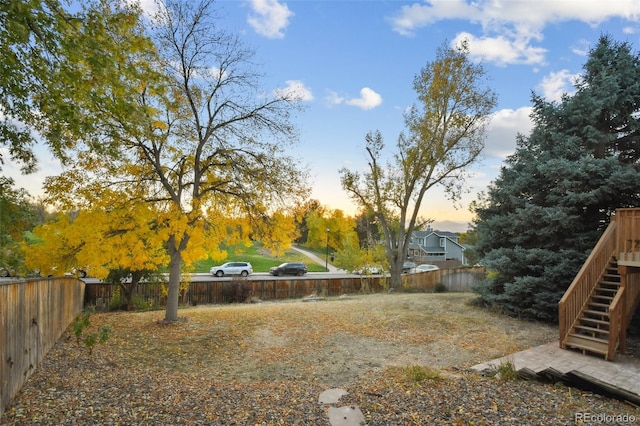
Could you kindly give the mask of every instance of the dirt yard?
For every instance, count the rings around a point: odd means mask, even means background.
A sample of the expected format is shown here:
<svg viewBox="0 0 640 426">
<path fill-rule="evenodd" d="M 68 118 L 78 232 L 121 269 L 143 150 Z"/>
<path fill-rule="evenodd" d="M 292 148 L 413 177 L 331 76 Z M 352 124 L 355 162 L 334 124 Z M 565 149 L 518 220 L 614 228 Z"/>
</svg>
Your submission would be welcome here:
<svg viewBox="0 0 640 426">
<path fill-rule="evenodd" d="M 528 424 L 568 424 L 572 412 L 597 409 L 619 412 L 629 409 L 617 401 L 560 387 L 529 382 L 505 383 L 466 371 L 471 366 L 557 339 L 557 327 L 509 318 L 471 305 L 474 294 L 375 294 L 307 301 L 266 302 L 246 305 L 202 306 L 179 310 L 181 322 L 163 325 L 164 312 L 102 313 L 91 316 L 90 333 L 105 325 L 112 329 L 109 341 L 94 347 L 92 355 L 84 346 L 77 346 L 71 329 L 62 337 L 8 408 L 0 424 L 289 424 L 326 424 L 326 407 L 317 404 L 318 394 L 327 389 L 341 387 L 349 391 L 348 403 L 360 405 L 369 424 L 519 424 L 524 415 Z M 435 379 L 424 384 L 403 374 L 414 366 L 437 372 Z"/>
<path fill-rule="evenodd" d="M 203 373 L 230 380 L 245 381 L 291 379 L 323 383 L 332 386 L 343 386 L 355 382 L 363 374 L 381 371 L 387 366 L 418 365 L 439 369 L 452 366 L 464 368 L 520 350 L 557 339 L 557 328 L 493 314 L 469 304 L 474 296 L 467 294 L 376 294 L 311 301 L 265 302 L 251 305 L 203 306 L 182 310 L 178 313 L 185 321 L 172 325 L 160 325 L 164 312 L 105 314 L 96 315 L 92 323 L 108 326 L 114 331 L 107 346 L 119 348 L 118 353 L 111 353 L 112 361 L 124 365 L 144 364 Z M 106 350 L 97 346 L 95 356 L 101 356 Z"/>
</svg>

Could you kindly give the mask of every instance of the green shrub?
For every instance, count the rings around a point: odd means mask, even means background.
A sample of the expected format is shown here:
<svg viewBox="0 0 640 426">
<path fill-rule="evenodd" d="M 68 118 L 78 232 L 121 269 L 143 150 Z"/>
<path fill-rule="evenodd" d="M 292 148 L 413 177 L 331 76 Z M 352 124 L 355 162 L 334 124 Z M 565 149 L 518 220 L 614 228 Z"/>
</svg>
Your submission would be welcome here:
<svg viewBox="0 0 640 426">
<path fill-rule="evenodd" d="M 132 302 L 135 306 L 137 311 L 146 311 L 155 309 L 155 304 L 153 300 L 151 299 L 147 300 L 142 297 L 138 295 L 133 295 L 132 300 Z"/>
<path fill-rule="evenodd" d="M 85 311 L 76 317 L 73 324 L 73 331 L 76 338 L 76 342 L 79 347 L 82 342 L 89 350 L 89 354 L 91 355 L 94 347 L 97 343 L 103 344 L 109 339 L 110 328 L 105 326 L 101 327 L 97 333 L 84 333 L 90 324 L 90 319 L 91 311 Z"/>
<path fill-rule="evenodd" d="M 125 298 L 121 294 L 121 290 L 118 285 L 114 285 L 114 288 L 107 308 L 111 311 L 120 310 L 126 302 Z"/>
</svg>

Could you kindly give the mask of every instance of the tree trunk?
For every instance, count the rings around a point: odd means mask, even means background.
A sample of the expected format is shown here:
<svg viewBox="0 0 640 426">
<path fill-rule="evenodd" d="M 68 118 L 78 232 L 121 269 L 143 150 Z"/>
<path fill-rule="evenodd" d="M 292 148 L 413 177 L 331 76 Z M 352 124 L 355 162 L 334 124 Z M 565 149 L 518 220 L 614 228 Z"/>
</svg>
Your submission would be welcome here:
<svg viewBox="0 0 640 426">
<path fill-rule="evenodd" d="M 170 236 L 167 246 L 170 257 L 169 270 L 169 278 L 168 289 L 167 306 L 165 316 L 165 322 L 174 322 L 178 321 L 178 310 L 180 290 L 180 280 L 182 259 L 181 254 L 181 250 L 176 245 L 174 236 Z"/>
<path fill-rule="evenodd" d="M 390 248 L 387 244 L 387 257 L 390 267 L 390 288 L 397 289 L 402 286 L 402 278 L 401 276 L 405 260 L 406 260 L 407 254 L 404 248 L 407 245 L 404 241 L 405 235 L 399 232 L 398 241 L 395 245 L 399 248 Z"/>
<path fill-rule="evenodd" d="M 126 283 L 121 283 L 119 284 L 121 289 L 124 294 L 126 302 L 127 305 L 132 303 L 133 286 L 130 283 L 129 287 Z"/>
<path fill-rule="evenodd" d="M 390 278 L 390 288 L 395 290 L 396 289 L 400 288 L 402 283 L 401 276 L 402 268 L 398 269 L 397 265 L 391 265 Z"/>
</svg>

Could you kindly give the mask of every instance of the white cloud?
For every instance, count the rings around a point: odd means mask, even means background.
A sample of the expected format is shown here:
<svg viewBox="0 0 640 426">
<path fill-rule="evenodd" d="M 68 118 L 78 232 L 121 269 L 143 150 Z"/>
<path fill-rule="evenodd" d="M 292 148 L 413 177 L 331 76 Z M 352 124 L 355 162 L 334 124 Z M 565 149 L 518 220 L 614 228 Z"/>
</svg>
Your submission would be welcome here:
<svg viewBox="0 0 640 426">
<path fill-rule="evenodd" d="M 542 82 L 537 87 L 542 91 L 542 95 L 546 100 L 560 102 L 564 93 L 571 94 L 575 92 L 574 83 L 581 74 L 573 74 L 566 70 L 562 70 L 558 72 L 552 72 L 543 78 Z"/>
<path fill-rule="evenodd" d="M 329 91 L 324 101 L 330 106 L 344 104 L 357 107 L 366 110 L 372 109 L 382 104 L 382 96 L 368 87 L 365 87 L 360 90 L 360 97 L 356 98 L 347 98 L 333 91 Z"/>
<path fill-rule="evenodd" d="M 532 30 L 539 30 L 548 24 L 572 20 L 579 20 L 594 25 L 614 17 L 635 21 L 640 17 L 640 6 L 636 0 L 618 0 L 606 2 L 599 0 L 576 0 L 548 1 L 541 5 L 539 1 L 531 0 L 527 1 L 485 0 L 468 1 L 464 0 L 424 0 L 423 2 L 401 7 L 398 13 L 390 19 L 394 31 L 404 35 L 411 35 L 419 28 L 442 20 L 461 19 L 481 24 L 485 31 L 501 30 L 505 27 L 510 27 L 521 33 Z"/>
<path fill-rule="evenodd" d="M 228 75 L 227 72 L 221 70 L 219 67 L 215 66 L 210 66 L 209 68 L 203 71 L 203 75 L 206 77 L 216 79 L 214 80 L 221 81 L 227 79 Z"/>
<path fill-rule="evenodd" d="M 307 87 L 306 87 L 302 81 L 296 80 L 286 80 L 287 87 L 280 89 L 276 89 L 274 92 L 276 96 L 283 98 L 288 98 L 296 100 L 305 101 L 312 101 L 314 98 L 312 91 Z"/>
<path fill-rule="evenodd" d="M 572 46 L 571 49 L 573 53 L 579 56 L 587 57 L 591 46 L 589 41 L 582 39 L 584 40 L 579 40 L 576 45 Z"/>
<path fill-rule="evenodd" d="M 158 3 L 154 0 L 125 0 L 125 4 L 126 3 L 130 5 L 135 5 L 139 6 L 143 14 L 148 17 L 152 17 L 158 12 L 159 8 Z"/>
<path fill-rule="evenodd" d="M 333 91 L 328 91 L 327 95 L 325 97 L 325 103 L 330 106 L 337 105 L 344 103 L 345 99 L 344 97 L 339 95 L 337 92 Z"/>
<path fill-rule="evenodd" d="M 259 34 L 272 39 L 284 37 L 284 29 L 289 25 L 289 19 L 294 15 L 285 3 L 281 3 L 276 0 L 251 0 L 250 4 L 253 14 L 250 14 L 247 21 L 252 28 Z"/>
<path fill-rule="evenodd" d="M 518 133 L 528 135 L 532 129 L 533 124 L 530 118 L 532 111 L 532 107 L 522 107 L 516 110 L 505 109 L 495 112 L 492 116 L 491 121 L 487 130 L 487 137 L 484 151 L 486 156 L 500 159 L 504 159 L 515 152 L 516 144 L 516 137 Z"/>
<path fill-rule="evenodd" d="M 484 36 L 476 37 L 466 35 L 473 43 L 470 47 L 473 54 L 501 64 L 514 63 L 543 64 L 545 50 L 531 46 L 533 42 L 542 40 L 542 30 L 549 24 L 575 20 L 585 22 L 593 26 L 612 18 L 621 18 L 634 22 L 640 18 L 640 3 L 636 0 L 619 0 L 605 2 L 601 0 L 571 0 L 539 2 L 534 0 L 524 1 L 490 0 L 424 0 L 423 2 L 402 6 L 394 17 L 390 18 L 392 29 L 402 35 L 411 36 L 420 28 L 444 20 L 463 20 L 480 25 Z M 504 53 L 499 52 L 498 48 L 506 48 Z"/>
<path fill-rule="evenodd" d="M 463 0 L 434 0 L 433 2 L 425 1 L 425 4 L 416 3 L 402 6 L 399 13 L 390 19 L 394 31 L 406 36 L 410 36 L 414 34 L 417 29 L 442 20 L 453 19 L 464 17 L 468 19 L 474 17 L 478 16 L 478 7 L 474 4 L 469 4 Z"/>
<path fill-rule="evenodd" d="M 510 39 L 504 36 L 478 38 L 468 33 L 464 32 L 457 35 L 455 39 L 452 41 L 452 45 L 457 45 L 464 40 L 468 40 L 470 55 L 473 59 L 492 62 L 502 66 L 509 64 L 543 64 L 546 49 L 538 47 L 534 47 L 529 44 L 529 39 Z"/>
<path fill-rule="evenodd" d="M 355 106 L 364 110 L 369 110 L 374 108 L 378 106 L 382 103 L 382 97 L 377 93 L 373 90 L 367 87 L 361 89 L 359 98 L 353 98 L 346 101 L 347 105 Z"/>
</svg>

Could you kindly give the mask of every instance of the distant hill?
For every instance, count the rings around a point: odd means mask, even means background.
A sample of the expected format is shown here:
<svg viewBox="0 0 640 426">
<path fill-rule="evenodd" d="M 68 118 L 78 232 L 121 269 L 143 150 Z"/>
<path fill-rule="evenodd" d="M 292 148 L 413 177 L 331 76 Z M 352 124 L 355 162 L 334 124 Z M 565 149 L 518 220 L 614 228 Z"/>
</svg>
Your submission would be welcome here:
<svg viewBox="0 0 640 426">
<path fill-rule="evenodd" d="M 435 221 L 430 224 L 433 229 L 437 231 L 448 231 L 458 233 L 467 232 L 469 225 L 467 222 L 448 221 L 446 220 L 444 221 Z"/>
</svg>

